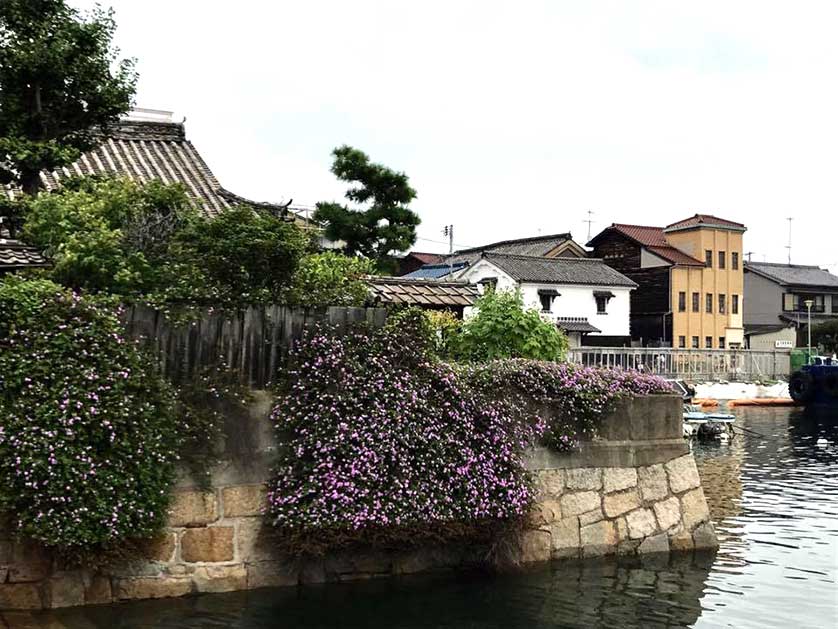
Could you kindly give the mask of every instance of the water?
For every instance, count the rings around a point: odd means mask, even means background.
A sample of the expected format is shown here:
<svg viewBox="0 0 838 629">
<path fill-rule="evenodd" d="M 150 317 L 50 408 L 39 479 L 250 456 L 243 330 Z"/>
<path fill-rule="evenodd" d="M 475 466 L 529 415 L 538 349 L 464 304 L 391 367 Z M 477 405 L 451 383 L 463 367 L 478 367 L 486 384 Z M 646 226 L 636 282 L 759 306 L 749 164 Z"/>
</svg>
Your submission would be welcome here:
<svg viewBox="0 0 838 629">
<path fill-rule="evenodd" d="M 19 618 L 23 626 L 82 629 L 219 628 L 263 629 L 366 628 L 536 629 L 560 627 L 756 627 L 833 628 L 838 626 L 838 413 L 811 415 L 788 409 L 749 409 L 738 412 L 737 425 L 749 430 L 727 445 L 711 444 L 696 447 L 695 454 L 722 547 L 716 555 L 677 556 L 669 559 L 567 563 L 500 576 L 415 577 L 342 585 L 256 591 L 61 611 L 53 615 Z M 818 438 L 827 438 L 827 446 L 818 445 Z"/>
</svg>

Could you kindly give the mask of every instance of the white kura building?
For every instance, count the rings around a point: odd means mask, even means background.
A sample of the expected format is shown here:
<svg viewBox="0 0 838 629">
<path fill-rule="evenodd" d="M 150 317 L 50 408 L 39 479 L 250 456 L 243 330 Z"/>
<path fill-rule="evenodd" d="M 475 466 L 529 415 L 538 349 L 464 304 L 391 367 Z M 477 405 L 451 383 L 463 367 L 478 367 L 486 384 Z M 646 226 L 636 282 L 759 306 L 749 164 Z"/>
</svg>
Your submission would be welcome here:
<svg viewBox="0 0 838 629">
<path fill-rule="evenodd" d="M 466 280 L 483 288 L 494 286 L 496 290 L 520 290 L 525 307 L 537 308 L 567 333 L 572 348 L 581 345 L 583 336 L 588 336 L 587 344 L 596 344 L 597 335 L 610 344 L 619 344 L 622 337 L 627 345 L 630 337 L 630 293 L 637 287 L 636 283 L 604 263 L 600 259 L 569 257 L 550 258 L 489 252 L 483 252 L 478 259 L 462 270 L 453 274 L 456 279 Z"/>
</svg>

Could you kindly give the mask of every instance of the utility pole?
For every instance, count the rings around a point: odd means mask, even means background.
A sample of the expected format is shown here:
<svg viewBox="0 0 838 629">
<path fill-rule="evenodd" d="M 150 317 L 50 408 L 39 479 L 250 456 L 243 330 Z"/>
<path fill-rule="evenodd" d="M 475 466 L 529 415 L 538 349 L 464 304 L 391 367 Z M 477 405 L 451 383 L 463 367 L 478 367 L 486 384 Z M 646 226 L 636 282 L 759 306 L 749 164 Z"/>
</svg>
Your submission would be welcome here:
<svg viewBox="0 0 838 629">
<path fill-rule="evenodd" d="M 746 251 L 745 256 L 747 256 L 747 260 L 750 264 L 751 260 L 752 255 L 756 252 L 754 252 L 750 251 L 752 252 L 747 252 Z"/>
<path fill-rule="evenodd" d="M 788 250 L 788 264 L 791 265 L 792 238 L 792 225 L 793 217 L 788 217 L 789 228 L 789 236 L 787 248 Z"/>
<path fill-rule="evenodd" d="M 587 237 L 587 241 L 585 242 L 590 242 L 591 238 L 591 232 L 592 218 L 593 212 L 590 210 L 587 211 L 588 218 L 587 220 L 582 222 L 586 222 L 588 226 Z"/>
<path fill-rule="evenodd" d="M 453 242 L 454 234 L 454 225 L 446 225 L 443 230 L 443 235 L 447 236 L 449 241 L 449 277 L 453 272 L 453 260 L 452 256 L 454 251 L 454 246 Z"/>
</svg>

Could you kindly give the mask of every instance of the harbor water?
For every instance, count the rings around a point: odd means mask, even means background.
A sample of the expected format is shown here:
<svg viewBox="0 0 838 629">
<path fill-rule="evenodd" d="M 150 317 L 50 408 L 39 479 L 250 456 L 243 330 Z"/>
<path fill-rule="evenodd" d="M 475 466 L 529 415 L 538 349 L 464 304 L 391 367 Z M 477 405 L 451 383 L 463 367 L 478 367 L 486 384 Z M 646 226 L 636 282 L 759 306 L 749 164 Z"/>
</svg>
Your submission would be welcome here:
<svg viewBox="0 0 838 629">
<path fill-rule="evenodd" d="M 809 413 L 796 409 L 737 408 L 737 435 L 729 444 L 695 444 L 694 450 L 721 546 L 717 553 L 626 561 L 562 562 L 509 574 L 412 577 L 350 584 L 266 590 L 65 610 L 48 614 L 8 614 L 4 618 L 8 626 L 92 629 L 191 629 L 228 628 L 255 629 L 373 628 L 530 629 L 566 627 L 673 627 L 838 628 L 838 416 L 836 412 Z"/>
</svg>

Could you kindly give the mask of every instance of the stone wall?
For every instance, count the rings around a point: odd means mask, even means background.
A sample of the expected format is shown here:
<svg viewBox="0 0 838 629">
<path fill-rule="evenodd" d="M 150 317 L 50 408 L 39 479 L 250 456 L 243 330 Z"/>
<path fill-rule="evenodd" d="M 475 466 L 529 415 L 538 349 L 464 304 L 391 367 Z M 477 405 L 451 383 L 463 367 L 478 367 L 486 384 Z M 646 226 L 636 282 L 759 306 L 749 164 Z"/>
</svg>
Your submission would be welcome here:
<svg viewBox="0 0 838 629">
<path fill-rule="evenodd" d="M 270 400 L 263 396 L 246 417 L 229 418 L 224 461 L 213 470 L 211 488 L 205 491 L 185 477 L 175 492 L 166 530 L 142 550 L 145 558 L 105 570 L 64 570 L 35 545 L 0 539 L 0 609 L 40 609 L 278 586 L 353 580 L 455 568 L 480 562 L 487 549 L 451 545 L 397 552 L 344 552 L 317 559 L 301 560 L 277 555 L 271 529 L 260 516 L 273 446 L 267 415 Z M 626 401 L 602 426 L 600 440 L 584 444 L 578 453 L 561 455 L 536 449 L 528 460 L 537 482 L 538 498 L 517 558 L 523 563 L 614 554 L 666 552 L 716 547 L 716 541 L 694 461 L 681 438 L 680 400 L 669 395 Z"/>
</svg>

